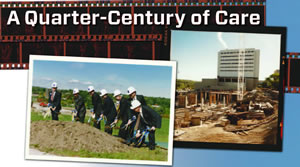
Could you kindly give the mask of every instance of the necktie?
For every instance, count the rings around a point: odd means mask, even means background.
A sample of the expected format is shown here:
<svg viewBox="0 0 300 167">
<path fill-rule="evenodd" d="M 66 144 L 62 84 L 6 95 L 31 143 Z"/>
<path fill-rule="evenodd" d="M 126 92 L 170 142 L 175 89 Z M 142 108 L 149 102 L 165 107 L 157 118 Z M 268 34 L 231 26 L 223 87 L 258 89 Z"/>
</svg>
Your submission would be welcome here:
<svg viewBox="0 0 300 167">
<path fill-rule="evenodd" d="M 134 129 L 135 130 L 137 130 L 140 122 L 141 114 L 139 112 L 137 119 Z"/>
<path fill-rule="evenodd" d="M 121 112 L 120 111 L 120 103 L 118 101 L 115 105 L 117 113 Z"/>
<path fill-rule="evenodd" d="M 54 96 L 55 92 L 53 91 L 52 90 L 51 101 L 55 100 L 54 99 Z"/>
</svg>

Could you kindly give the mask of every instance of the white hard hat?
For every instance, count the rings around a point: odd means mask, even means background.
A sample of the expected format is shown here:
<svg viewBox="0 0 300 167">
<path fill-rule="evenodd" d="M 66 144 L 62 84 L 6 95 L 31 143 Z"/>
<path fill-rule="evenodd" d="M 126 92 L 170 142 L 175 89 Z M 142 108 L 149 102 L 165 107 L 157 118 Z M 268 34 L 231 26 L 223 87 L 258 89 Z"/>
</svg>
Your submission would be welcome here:
<svg viewBox="0 0 300 167">
<path fill-rule="evenodd" d="M 51 85 L 52 88 L 57 88 L 57 83 L 55 82 L 54 81 Z"/>
<path fill-rule="evenodd" d="M 128 88 L 127 92 L 129 95 L 137 91 L 136 90 L 135 88 L 131 86 L 131 87 Z"/>
<path fill-rule="evenodd" d="M 131 102 L 131 106 L 130 109 L 134 110 L 136 108 L 142 105 L 141 104 L 138 100 L 134 100 Z"/>
<path fill-rule="evenodd" d="M 114 92 L 114 97 L 115 97 L 119 95 L 121 95 L 121 91 L 118 89 L 117 88 Z"/>
<path fill-rule="evenodd" d="M 101 89 L 103 90 L 100 90 L 100 95 L 101 97 L 107 94 L 107 91 L 105 89 Z"/>
<path fill-rule="evenodd" d="M 79 93 L 79 89 L 78 88 L 74 88 L 73 90 L 73 94 L 75 94 Z"/>
<path fill-rule="evenodd" d="M 88 89 L 89 94 L 91 91 L 94 91 L 94 87 L 93 86 L 89 86 Z"/>
</svg>

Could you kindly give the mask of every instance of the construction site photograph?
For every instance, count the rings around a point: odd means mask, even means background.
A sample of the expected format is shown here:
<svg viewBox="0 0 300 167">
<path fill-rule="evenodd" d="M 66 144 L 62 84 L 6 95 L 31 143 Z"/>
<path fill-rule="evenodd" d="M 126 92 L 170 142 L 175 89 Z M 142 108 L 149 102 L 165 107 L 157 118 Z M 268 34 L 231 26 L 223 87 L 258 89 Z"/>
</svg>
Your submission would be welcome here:
<svg viewBox="0 0 300 167">
<path fill-rule="evenodd" d="M 176 86 L 176 101 L 174 127 L 174 145 L 180 147 L 215 148 L 238 149 L 269 150 L 280 150 L 282 146 L 281 130 L 282 106 L 282 80 L 280 72 L 282 49 L 282 37 L 280 33 L 273 33 L 267 28 L 267 33 L 210 31 L 171 30 L 171 59 L 178 62 Z"/>
<path fill-rule="evenodd" d="M 172 164 L 175 99 L 176 62 L 168 61 L 160 61 L 138 60 L 94 58 L 86 58 L 55 56 L 46 56 L 30 55 L 30 63 L 28 97 L 27 122 L 25 157 L 27 159 L 93 162 L 168 165 Z"/>
</svg>

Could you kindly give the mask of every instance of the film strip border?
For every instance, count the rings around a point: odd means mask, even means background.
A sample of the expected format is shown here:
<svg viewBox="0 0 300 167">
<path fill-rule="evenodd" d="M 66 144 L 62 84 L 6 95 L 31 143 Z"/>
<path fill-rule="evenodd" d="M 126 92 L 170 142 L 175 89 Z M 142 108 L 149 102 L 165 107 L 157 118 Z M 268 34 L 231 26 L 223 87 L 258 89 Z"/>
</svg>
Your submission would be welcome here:
<svg viewBox="0 0 300 167">
<path fill-rule="evenodd" d="M 296 53 L 290 52 L 286 54 L 287 55 L 283 57 L 283 62 L 286 66 L 286 77 L 287 75 L 285 90 L 286 93 L 300 93 L 300 86 L 294 84 L 290 82 L 294 79 L 298 79 L 293 77 L 295 76 L 291 76 L 291 73 L 296 71 L 291 71 L 292 69 L 292 63 L 297 61 L 300 62 L 300 53 Z M 298 84 L 300 85 L 300 83 Z"/>
<path fill-rule="evenodd" d="M 27 69 L 29 68 L 29 64 L 27 63 L 5 63 L 1 64 L 0 62 L 0 69 Z"/>
<path fill-rule="evenodd" d="M 99 41 L 162 41 L 163 39 L 162 35 L 160 34 L 135 34 L 133 35 L 115 34 L 113 35 L 45 35 L 47 36 L 41 35 L 28 35 L 18 36 L 20 35 L 14 36 L 0 36 L 0 42 L 51 42 L 59 42 L 64 41 L 71 42 L 92 41 L 90 42 Z"/>
<path fill-rule="evenodd" d="M 151 41 L 153 45 L 155 45 L 154 41 L 162 41 L 162 35 L 158 34 L 140 34 L 136 35 L 93 35 L 89 36 L 79 35 L 60 35 L 38 36 L 3 36 L 0 40 L 0 42 L 14 42 L 18 41 L 19 43 L 19 48 L 22 48 L 22 43 L 20 42 L 36 42 L 37 38 L 39 41 L 50 42 L 54 41 L 57 42 L 64 42 L 64 46 L 65 48 L 65 42 L 82 42 L 87 41 L 91 42 L 100 41 L 105 41 L 110 43 L 112 41 Z M 28 63 L 0 63 L 0 69 L 28 69 L 29 65 Z M 153 54 L 151 59 L 155 59 L 155 55 Z M 21 58 L 23 52 L 19 52 Z M 64 54 L 65 52 L 66 54 L 66 49 L 64 48 Z"/>
<path fill-rule="evenodd" d="M 2 8 L 22 8 L 45 7 L 99 7 L 128 7 L 133 6 L 144 7 L 142 6 L 148 7 L 152 6 L 155 7 L 164 6 L 162 7 L 171 6 L 241 6 L 255 6 L 259 5 L 264 6 L 267 0 L 126 0 L 120 1 L 121 0 L 113 1 L 107 1 L 99 1 L 95 2 L 87 1 L 68 1 L 46 2 L 1 2 L 0 4 Z"/>
<path fill-rule="evenodd" d="M 0 63 L 0 69 L 29 69 L 29 63 L 24 63 L 23 54 L 25 48 L 26 50 L 26 44 L 36 44 L 38 45 L 42 43 L 45 50 L 45 45 L 58 44 L 55 46 L 62 46 L 58 49 L 57 49 L 61 56 L 67 56 L 67 50 L 73 50 L 74 49 L 78 51 L 78 46 L 81 50 L 80 46 L 81 42 L 89 42 L 85 45 L 91 44 L 92 46 L 95 42 L 99 42 L 100 44 L 92 47 L 99 47 L 106 53 L 102 53 L 106 56 L 103 57 L 111 58 L 112 53 L 117 49 L 119 49 L 118 46 L 113 47 L 113 44 L 118 43 L 131 42 L 138 44 L 137 42 L 142 42 L 136 47 L 142 47 L 141 44 L 143 45 L 146 43 L 150 46 L 148 49 L 150 53 L 146 56 L 148 60 L 149 59 L 155 60 L 157 55 L 156 51 L 160 44 L 158 43 L 163 43 L 163 36 L 159 34 L 139 34 L 135 35 L 94 35 L 90 36 L 74 35 L 69 35 L 67 36 L 63 35 L 57 36 L 59 35 L 47 36 L 45 40 L 43 36 L 17 36 L 16 39 L 11 39 L 4 37 L 6 39 L 0 40 L 0 42 L 6 42 L 10 44 L 12 40 L 15 43 L 14 48 L 18 55 L 19 63 Z M 36 38 L 40 38 L 40 42 L 36 42 Z M 77 48 L 72 48 L 72 47 L 75 43 L 79 43 L 73 47 Z M 88 48 L 85 48 L 85 51 L 88 51 Z M 14 41 L 19 40 L 19 43 Z M 145 57 L 138 57 L 143 59 Z M 69 54 L 75 56 L 77 55 Z"/>
<path fill-rule="evenodd" d="M 114 42 L 149 42 L 151 46 L 147 51 L 151 52 L 151 56 L 146 56 L 147 58 L 152 60 L 159 59 L 157 54 L 160 49 L 157 45 L 166 46 L 166 32 L 164 32 L 163 28 L 159 28 L 153 31 L 153 29 L 148 32 L 141 32 L 141 30 L 137 31 L 134 25 L 125 28 L 126 30 L 114 32 L 116 31 L 102 32 L 99 34 L 95 34 L 90 31 L 92 31 L 90 26 L 88 26 L 86 31 L 78 33 L 62 34 L 48 34 L 46 26 L 42 26 L 41 30 L 35 34 L 25 33 L 25 35 L 16 33 L 8 34 L 4 33 L 3 30 L 8 30 L 0 25 L 0 43 L 5 44 L 14 44 L 14 49 L 17 49 L 16 53 L 19 57 L 12 61 L 0 61 L 0 69 L 25 69 L 29 68 L 27 59 L 28 55 L 22 55 L 24 52 L 24 46 L 28 43 L 34 42 L 35 43 L 44 43 L 44 45 L 49 45 L 45 42 L 58 43 L 62 43 L 63 47 L 60 50 L 61 55 L 66 56 L 67 49 L 69 42 L 105 42 L 106 52 L 106 57 L 110 58 L 113 48 L 112 46 Z M 242 7 L 253 6 L 262 7 L 265 15 L 265 0 L 141 0 L 114 0 L 110 1 L 70 1 L 26 2 L 0 2 L 0 14 L 6 9 L 12 10 L 14 9 L 19 10 L 42 9 L 44 13 L 48 10 L 55 9 L 67 9 L 71 8 L 84 9 L 88 12 L 94 8 L 100 8 L 117 7 L 121 9 L 125 8 L 129 9 L 131 13 L 135 11 L 136 7 L 150 8 L 151 7 L 170 7 L 178 12 L 181 7 L 199 7 L 203 6 L 216 7 L 222 10 L 222 7 L 240 6 Z M 29 32 L 33 31 L 29 27 Z M 159 8 L 158 9 L 163 10 L 163 8 Z M 1 50 L 4 47 L 0 47 Z"/>
</svg>

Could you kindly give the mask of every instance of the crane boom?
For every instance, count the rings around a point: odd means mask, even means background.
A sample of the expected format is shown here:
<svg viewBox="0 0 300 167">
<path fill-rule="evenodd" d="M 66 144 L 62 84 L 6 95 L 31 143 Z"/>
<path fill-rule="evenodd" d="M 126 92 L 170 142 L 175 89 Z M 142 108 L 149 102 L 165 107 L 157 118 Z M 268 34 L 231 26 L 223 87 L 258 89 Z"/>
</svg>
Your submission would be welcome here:
<svg viewBox="0 0 300 167">
<path fill-rule="evenodd" d="M 245 59 L 245 39 L 244 34 L 240 34 L 239 39 L 239 46 L 238 63 L 238 70 L 237 74 L 238 74 L 237 93 L 237 99 L 238 101 L 242 101 L 243 99 L 244 89 L 245 79 L 244 75 Z"/>
</svg>

